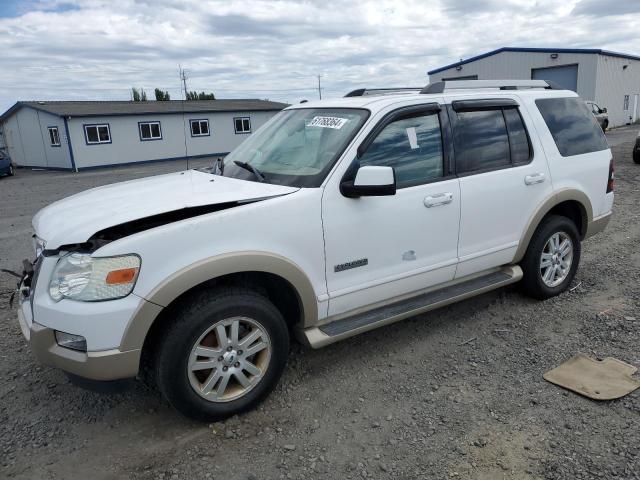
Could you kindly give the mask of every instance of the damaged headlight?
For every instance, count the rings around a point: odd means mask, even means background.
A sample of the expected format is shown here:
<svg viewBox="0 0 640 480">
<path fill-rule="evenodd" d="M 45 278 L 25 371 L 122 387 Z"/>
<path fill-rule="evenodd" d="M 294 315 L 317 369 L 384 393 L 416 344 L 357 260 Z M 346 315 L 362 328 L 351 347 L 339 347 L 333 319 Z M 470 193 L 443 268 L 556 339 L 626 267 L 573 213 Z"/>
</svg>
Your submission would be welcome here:
<svg viewBox="0 0 640 480">
<path fill-rule="evenodd" d="M 112 257 L 94 258 L 89 254 L 71 253 L 61 258 L 53 271 L 49 287 L 49 292 L 52 299 L 56 301 L 66 298 L 81 301 L 94 301 L 111 300 L 125 297 L 131 293 L 137 279 L 141 261 L 139 255 L 129 255 Z"/>
</svg>

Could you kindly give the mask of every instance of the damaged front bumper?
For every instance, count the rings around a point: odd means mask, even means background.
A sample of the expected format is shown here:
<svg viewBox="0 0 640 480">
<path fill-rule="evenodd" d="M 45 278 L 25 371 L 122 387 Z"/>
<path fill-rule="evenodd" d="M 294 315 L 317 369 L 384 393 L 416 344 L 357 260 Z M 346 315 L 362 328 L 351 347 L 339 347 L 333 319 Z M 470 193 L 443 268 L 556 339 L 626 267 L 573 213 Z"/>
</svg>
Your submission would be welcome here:
<svg viewBox="0 0 640 480">
<path fill-rule="evenodd" d="M 141 351 L 137 349 L 122 351 L 118 349 L 112 349 L 97 351 L 81 351 L 63 347 L 57 343 L 55 329 L 38 323 L 34 319 L 33 294 L 38 274 L 38 265 L 36 264 L 30 274 L 26 270 L 16 292 L 18 297 L 18 321 L 23 335 L 28 342 L 33 353 L 41 364 L 62 369 L 69 373 L 89 380 L 108 381 L 135 377 L 138 371 Z"/>
</svg>

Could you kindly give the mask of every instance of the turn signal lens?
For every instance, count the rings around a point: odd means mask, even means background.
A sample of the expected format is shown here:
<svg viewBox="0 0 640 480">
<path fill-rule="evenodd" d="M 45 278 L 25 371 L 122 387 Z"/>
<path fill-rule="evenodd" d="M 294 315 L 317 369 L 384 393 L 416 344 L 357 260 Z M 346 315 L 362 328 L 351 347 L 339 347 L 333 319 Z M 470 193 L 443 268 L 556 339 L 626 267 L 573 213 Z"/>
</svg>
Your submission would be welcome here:
<svg viewBox="0 0 640 480">
<path fill-rule="evenodd" d="M 108 285 L 114 285 L 131 283 L 135 279 L 138 269 L 136 268 L 125 268 L 127 269 L 114 270 L 109 272 L 106 277 L 105 283 Z"/>
</svg>

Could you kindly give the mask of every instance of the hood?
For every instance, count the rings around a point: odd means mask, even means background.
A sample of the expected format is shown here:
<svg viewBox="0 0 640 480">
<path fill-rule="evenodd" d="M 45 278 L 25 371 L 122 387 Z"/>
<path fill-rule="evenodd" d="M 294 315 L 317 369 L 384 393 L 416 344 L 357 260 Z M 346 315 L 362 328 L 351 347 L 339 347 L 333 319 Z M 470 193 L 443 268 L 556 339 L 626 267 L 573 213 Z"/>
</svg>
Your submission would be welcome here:
<svg viewBox="0 0 640 480">
<path fill-rule="evenodd" d="M 45 241 L 47 249 L 55 249 L 63 245 L 73 244 L 86 242 L 93 234 L 104 229 L 139 219 L 188 208 L 210 206 L 224 203 L 249 201 L 269 198 L 295 192 L 298 188 L 241 180 L 213 175 L 195 170 L 161 175 L 94 188 L 63 199 L 48 206 L 37 213 L 33 220 L 33 226 L 37 236 Z"/>
</svg>

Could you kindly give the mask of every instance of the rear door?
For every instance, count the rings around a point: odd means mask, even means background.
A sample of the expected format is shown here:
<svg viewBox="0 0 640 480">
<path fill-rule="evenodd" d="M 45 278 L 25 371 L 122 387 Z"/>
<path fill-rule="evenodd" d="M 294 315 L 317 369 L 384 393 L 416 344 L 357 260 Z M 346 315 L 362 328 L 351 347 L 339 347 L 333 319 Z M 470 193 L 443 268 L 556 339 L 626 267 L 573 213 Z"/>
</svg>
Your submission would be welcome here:
<svg viewBox="0 0 640 480">
<path fill-rule="evenodd" d="M 510 263 L 513 259 L 527 222 L 537 207 L 551 194 L 552 189 L 547 162 L 539 143 L 526 126 L 531 123 L 526 111 L 521 109 L 517 98 L 506 98 L 470 100 L 468 96 L 453 99 L 449 108 L 453 131 L 456 172 L 460 180 L 461 204 L 460 234 L 458 248 L 459 262 L 456 279 L 487 269 Z"/>
</svg>

